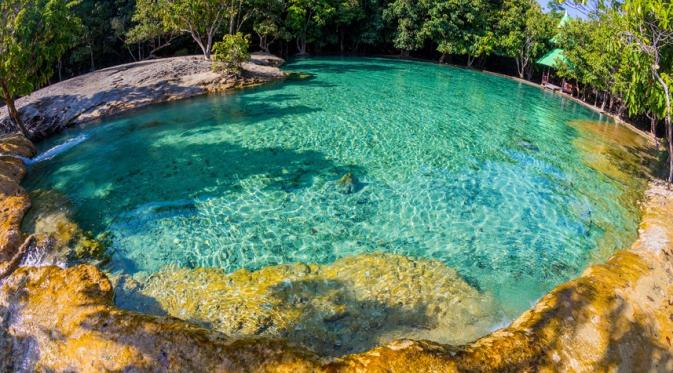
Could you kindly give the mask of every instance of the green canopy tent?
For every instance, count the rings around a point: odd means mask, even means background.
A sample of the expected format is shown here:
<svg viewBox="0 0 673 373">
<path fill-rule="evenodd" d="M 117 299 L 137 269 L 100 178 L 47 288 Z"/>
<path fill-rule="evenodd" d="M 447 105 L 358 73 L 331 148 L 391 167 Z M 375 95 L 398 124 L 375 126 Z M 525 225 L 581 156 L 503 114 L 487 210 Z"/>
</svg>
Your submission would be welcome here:
<svg viewBox="0 0 673 373">
<path fill-rule="evenodd" d="M 564 54 L 563 49 L 556 48 L 546 54 L 535 62 L 538 64 L 543 65 L 554 69 L 558 69 L 561 64 L 564 64 L 570 68 L 572 68 L 572 64 L 568 58 Z"/>
<path fill-rule="evenodd" d="M 566 10 L 564 14 L 564 15 L 557 26 L 557 29 L 562 29 L 571 19 Z M 558 42 L 558 32 L 555 36 L 550 39 L 551 43 L 557 44 Z"/>
<path fill-rule="evenodd" d="M 546 87 L 549 86 L 553 89 L 560 88 L 549 83 L 549 69 L 553 69 L 556 70 L 563 65 L 567 66 L 571 70 L 573 67 L 571 62 L 565 55 L 563 49 L 555 48 L 537 60 L 536 63 L 547 67 L 547 72 L 543 74 L 543 80 L 542 85 Z M 560 29 L 566 25 L 571 19 L 566 11 L 556 28 Z M 560 31 L 550 40 L 554 44 L 558 44 L 558 38 Z M 560 89 L 565 85 L 565 78 Z"/>
</svg>

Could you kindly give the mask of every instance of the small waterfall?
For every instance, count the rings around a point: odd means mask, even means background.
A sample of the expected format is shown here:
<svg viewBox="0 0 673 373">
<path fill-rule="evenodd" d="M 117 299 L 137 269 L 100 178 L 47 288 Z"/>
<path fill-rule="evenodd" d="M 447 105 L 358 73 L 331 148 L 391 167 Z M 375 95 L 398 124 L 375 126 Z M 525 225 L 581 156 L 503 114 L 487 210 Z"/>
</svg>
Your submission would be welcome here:
<svg viewBox="0 0 673 373">
<path fill-rule="evenodd" d="M 85 141 L 88 137 L 84 134 L 80 134 L 80 135 L 69 139 L 62 143 L 54 146 L 46 151 L 39 154 L 32 159 L 28 159 L 22 158 L 26 165 L 30 165 L 44 161 L 52 159 L 60 154 L 65 152 L 79 144 Z"/>
</svg>

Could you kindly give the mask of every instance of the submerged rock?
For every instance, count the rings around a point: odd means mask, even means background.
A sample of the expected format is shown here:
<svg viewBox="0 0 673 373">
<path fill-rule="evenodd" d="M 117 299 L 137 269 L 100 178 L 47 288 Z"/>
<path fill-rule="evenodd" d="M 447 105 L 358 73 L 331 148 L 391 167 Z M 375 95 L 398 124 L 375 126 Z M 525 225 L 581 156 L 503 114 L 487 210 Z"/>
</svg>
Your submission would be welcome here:
<svg viewBox="0 0 673 373">
<path fill-rule="evenodd" d="M 72 208 L 66 196 L 54 190 L 35 190 L 29 194 L 33 205 L 24 219 L 22 227 L 25 232 L 36 235 L 39 239 L 38 250 L 33 252 L 36 257 L 31 260 L 31 264 L 63 264 L 71 260 L 105 260 L 106 250 L 104 237 L 94 238 L 92 234 L 81 229 L 72 217 Z"/>
<path fill-rule="evenodd" d="M 358 181 L 356 177 L 350 171 L 341 177 L 337 182 L 337 186 L 340 192 L 349 194 L 357 191 Z"/>
<path fill-rule="evenodd" d="M 253 272 L 242 270 L 227 274 L 215 269 L 171 269 L 152 275 L 139 291 L 146 299 L 153 299 L 170 315 L 209 326 L 230 336 L 244 337 L 257 336 L 280 337 L 325 355 L 342 355 L 346 353 L 361 351 L 402 336 L 436 340 L 447 343 L 463 343 L 474 339 L 495 323 L 494 306 L 492 298 L 477 291 L 469 285 L 452 269 L 437 261 L 419 260 L 391 254 L 371 254 L 346 257 L 328 265 L 289 264 L 269 267 Z M 147 304 L 140 303 L 137 310 L 147 309 Z"/>
<path fill-rule="evenodd" d="M 310 80 L 315 78 L 314 74 L 299 72 L 288 72 L 286 76 L 286 80 Z"/>
</svg>

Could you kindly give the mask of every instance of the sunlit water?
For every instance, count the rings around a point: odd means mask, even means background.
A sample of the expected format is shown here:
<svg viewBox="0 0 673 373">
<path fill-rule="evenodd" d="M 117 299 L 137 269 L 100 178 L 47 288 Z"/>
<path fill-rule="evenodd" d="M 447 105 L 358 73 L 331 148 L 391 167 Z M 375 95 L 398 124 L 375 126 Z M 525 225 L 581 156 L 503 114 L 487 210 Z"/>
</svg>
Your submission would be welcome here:
<svg viewBox="0 0 673 373">
<path fill-rule="evenodd" d="M 628 245 L 636 230 L 637 210 L 618 199 L 625 187 L 588 166 L 573 143 L 579 132 L 569 121 L 601 119 L 587 109 L 530 86 L 479 72 L 419 62 L 353 58 L 343 59 L 325 58 L 295 61 L 286 66 L 286 70 L 312 73 L 313 79 L 287 81 L 234 93 L 154 106 L 83 129 L 72 130 L 41 145 L 43 151 L 65 142 L 61 152 L 51 152 L 32 165 L 26 184 L 29 189 L 56 189 L 71 198 L 81 227 L 96 233 L 109 232 L 111 258 L 105 270 L 132 275 L 154 272 L 171 263 L 183 267 L 219 267 L 229 271 L 297 261 L 327 263 L 344 256 L 376 250 L 439 260 L 456 269 L 474 288 L 494 294 L 505 317 L 513 317 L 553 286 L 578 274 L 589 263 L 602 241 L 612 243 L 605 253 Z M 350 172 L 355 177 L 353 186 L 339 185 L 339 178 Z M 606 230 L 618 237 L 604 238 Z"/>
</svg>

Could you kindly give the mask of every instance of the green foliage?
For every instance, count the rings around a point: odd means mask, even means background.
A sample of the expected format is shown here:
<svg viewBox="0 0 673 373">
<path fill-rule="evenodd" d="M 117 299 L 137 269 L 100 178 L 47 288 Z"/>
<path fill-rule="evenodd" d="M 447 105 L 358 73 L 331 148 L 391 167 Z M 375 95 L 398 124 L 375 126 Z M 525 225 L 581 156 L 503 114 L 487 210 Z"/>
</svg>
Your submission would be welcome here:
<svg viewBox="0 0 673 373">
<path fill-rule="evenodd" d="M 238 2 L 234 0 L 137 0 L 136 9 L 133 20 L 139 24 L 129 32 L 129 38 L 135 41 L 146 40 L 162 34 L 177 33 L 184 33 L 189 34 L 199 47 L 206 58 L 210 59 L 214 37 L 219 32 L 227 17 L 233 17 L 235 6 Z"/>
<path fill-rule="evenodd" d="M 64 0 L 1 0 L 0 5 L 0 80 L 8 84 L 9 92 L 12 96 L 26 94 L 46 82 L 53 72 L 54 62 L 77 40 L 77 36 L 81 29 L 80 21 L 70 10 L 76 3 Z"/>
<path fill-rule="evenodd" d="M 262 51 L 269 53 L 269 46 L 279 39 L 288 41 L 292 36 L 285 26 L 283 17 L 288 5 L 285 0 L 259 0 L 254 6 L 261 8 L 255 15 L 253 26 L 253 31 L 257 34 L 259 41 L 259 46 Z"/>
<path fill-rule="evenodd" d="M 523 77 L 526 73 L 530 73 L 531 62 L 552 48 L 550 41 L 557 31 L 558 18 L 553 14 L 544 13 L 538 3 L 534 0 L 505 0 L 498 14 L 496 26 L 497 49 L 502 55 L 514 58 L 516 63 L 519 76 Z"/>
<path fill-rule="evenodd" d="M 249 35 L 244 35 L 239 32 L 232 35 L 225 35 L 222 41 L 215 43 L 213 49 L 214 53 L 215 67 L 223 66 L 225 70 L 234 73 L 239 73 L 241 69 L 241 64 L 250 59 L 249 46 Z"/>
<path fill-rule="evenodd" d="M 26 94 L 45 83 L 53 73 L 54 62 L 76 41 L 77 35 L 81 28 L 79 19 L 72 13 L 71 9 L 76 3 L 64 0 L 1 0 L 0 8 L 0 93 L 10 109 L 10 115 L 18 127 L 27 135 L 19 116 L 15 113 L 13 100 L 15 96 Z"/>
<path fill-rule="evenodd" d="M 645 94 L 643 99 L 635 102 L 643 103 L 652 111 L 657 110 L 659 97 L 663 97 L 663 116 L 665 125 L 666 137 L 668 141 L 669 169 L 668 181 L 673 184 L 673 130 L 671 86 L 671 77 L 673 73 L 673 2 L 660 0 L 626 0 L 624 4 L 624 13 L 626 30 L 620 34 L 625 38 L 627 45 L 631 47 L 629 53 L 635 53 L 637 60 L 646 62 L 648 69 L 633 70 L 632 75 L 633 81 L 640 82 L 647 82 L 648 72 L 654 84 L 650 90 Z"/>
<path fill-rule="evenodd" d="M 137 25 L 128 31 L 126 36 L 129 43 L 136 43 L 151 39 L 163 35 L 167 32 L 168 27 L 163 24 L 163 18 L 161 13 L 158 8 L 159 4 L 157 0 L 137 0 L 135 10 L 132 19 Z"/>
<path fill-rule="evenodd" d="M 450 54 L 467 55 L 468 59 L 477 54 L 485 54 L 488 50 L 482 39 L 487 33 L 490 11 L 488 2 L 480 0 L 428 0 L 428 19 L 423 23 L 422 34 L 437 43 L 437 51 L 443 54 Z"/>
<path fill-rule="evenodd" d="M 422 28 L 428 16 L 427 1 L 405 0 L 395 0 L 390 2 L 383 12 L 383 19 L 387 22 L 396 25 L 393 41 L 394 46 L 403 51 L 403 55 L 422 47 L 426 38 L 426 34 Z"/>
<path fill-rule="evenodd" d="M 289 5 L 287 13 L 286 25 L 296 39 L 299 55 L 306 54 L 307 43 L 317 40 L 321 33 L 323 27 L 335 17 L 337 9 L 337 3 L 329 0 L 288 0 Z"/>
</svg>

